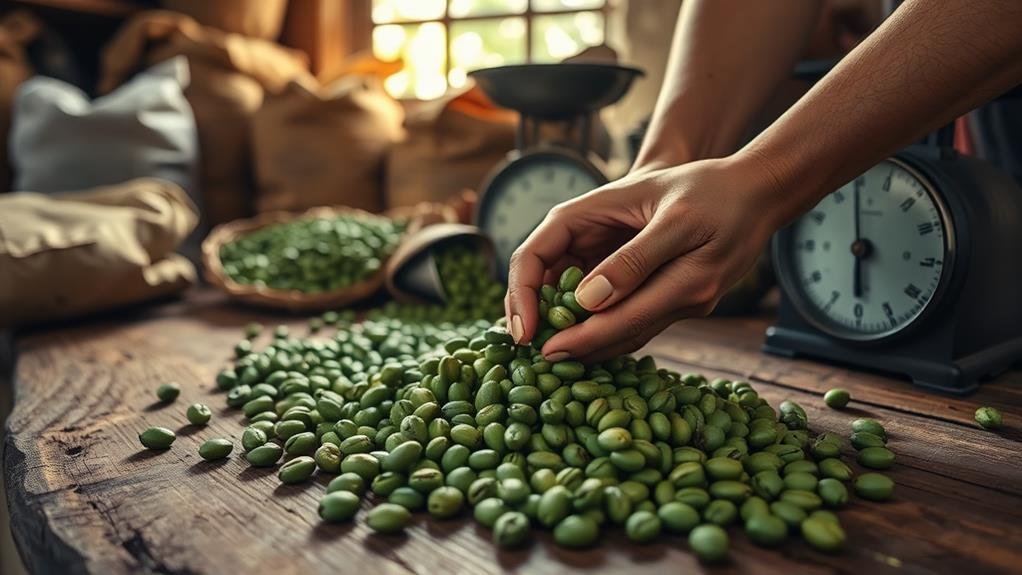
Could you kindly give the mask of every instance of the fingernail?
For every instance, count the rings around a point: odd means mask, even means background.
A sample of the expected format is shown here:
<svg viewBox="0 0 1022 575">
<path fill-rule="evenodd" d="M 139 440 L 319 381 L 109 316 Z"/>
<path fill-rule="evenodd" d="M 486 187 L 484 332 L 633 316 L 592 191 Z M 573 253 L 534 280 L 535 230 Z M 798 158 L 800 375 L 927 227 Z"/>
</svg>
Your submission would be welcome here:
<svg viewBox="0 0 1022 575">
<path fill-rule="evenodd" d="M 559 362 L 567 359 L 571 356 L 568 352 L 560 351 L 544 355 L 545 360 L 552 363 Z"/>
<path fill-rule="evenodd" d="M 520 343 L 524 332 L 523 323 L 520 315 L 514 314 L 510 323 L 510 332 L 512 337 L 516 344 Z"/>
<path fill-rule="evenodd" d="M 602 275 L 597 275 L 584 283 L 576 292 L 576 298 L 578 303 L 583 307 L 590 310 L 598 306 L 610 296 L 613 291 L 613 287 L 607 278 Z"/>
</svg>

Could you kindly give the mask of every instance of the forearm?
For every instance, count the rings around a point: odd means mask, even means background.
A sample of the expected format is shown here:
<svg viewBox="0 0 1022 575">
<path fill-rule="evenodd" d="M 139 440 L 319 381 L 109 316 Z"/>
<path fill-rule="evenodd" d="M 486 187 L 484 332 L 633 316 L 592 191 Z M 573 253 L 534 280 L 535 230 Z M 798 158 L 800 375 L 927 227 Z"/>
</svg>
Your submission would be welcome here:
<svg viewBox="0 0 1022 575">
<path fill-rule="evenodd" d="M 1016 0 L 909 0 L 794 106 L 738 154 L 767 173 L 773 184 L 773 214 L 777 227 L 791 221 L 825 196 L 885 157 L 971 109 L 999 95 L 1022 80 L 1022 5 Z"/>
<path fill-rule="evenodd" d="M 819 0 L 784 0 L 780 2 L 749 2 L 745 0 L 684 0 L 677 24 L 666 74 L 647 135 L 633 169 L 644 169 L 669 166 L 700 159 L 724 156 L 735 151 L 746 128 L 781 82 L 788 78 L 816 22 Z"/>
</svg>

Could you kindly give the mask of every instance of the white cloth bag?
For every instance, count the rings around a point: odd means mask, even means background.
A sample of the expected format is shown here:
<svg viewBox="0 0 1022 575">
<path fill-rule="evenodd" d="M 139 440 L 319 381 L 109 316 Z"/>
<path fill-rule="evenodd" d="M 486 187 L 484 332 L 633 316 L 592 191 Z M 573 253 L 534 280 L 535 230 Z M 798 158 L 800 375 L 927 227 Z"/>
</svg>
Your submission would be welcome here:
<svg viewBox="0 0 1022 575">
<path fill-rule="evenodd" d="M 9 147 L 14 176 L 13 190 L 49 193 L 119 184 L 140 177 L 165 179 L 179 185 L 197 202 L 197 172 L 199 153 L 195 119 L 183 92 L 189 81 L 189 67 L 185 57 L 169 59 L 140 73 L 114 92 L 91 101 L 85 93 L 70 84 L 49 77 L 34 77 L 21 84 L 15 97 Z"/>
</svg>

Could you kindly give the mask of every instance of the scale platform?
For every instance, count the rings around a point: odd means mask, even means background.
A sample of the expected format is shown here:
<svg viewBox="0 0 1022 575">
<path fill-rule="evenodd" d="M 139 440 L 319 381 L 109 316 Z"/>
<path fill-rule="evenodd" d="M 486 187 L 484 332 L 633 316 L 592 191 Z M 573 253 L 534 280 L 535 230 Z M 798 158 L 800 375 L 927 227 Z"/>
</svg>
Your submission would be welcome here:
<svg viewBox="0 0 1022 575">
<path fill-rule="evenodd" d="M 645 73 L 637 68 L 612 64 L 580 63 L 529 64 L 511 65 L 476 70 L 470 73 L 484 93 L 499 106 L 515 110 L 526 116 L 548 121 L 566 120 L 582 115 L 589 115 L 621 99 L 636 78 Z"/>
</svg>

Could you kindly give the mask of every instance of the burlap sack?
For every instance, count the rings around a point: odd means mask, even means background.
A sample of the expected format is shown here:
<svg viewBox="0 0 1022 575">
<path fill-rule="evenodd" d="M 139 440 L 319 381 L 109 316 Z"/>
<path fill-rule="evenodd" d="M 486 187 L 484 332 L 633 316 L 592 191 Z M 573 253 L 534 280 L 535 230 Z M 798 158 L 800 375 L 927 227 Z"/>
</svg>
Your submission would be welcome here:
<svg viewBox="0 0 1022 575">
<path fill-rule="evenodd" d="M 21 192 L 0 196 L 0 291 L 0 327 L 33 323 L 116 307 L 178 292 L 196 281 L 195 267 L 173 252 L 197 222 L 197 211 L 183 190 L 174 184 L 162 180 L 138 179 L 114 186 L 54 195 Z"/>
<path fill-rule="evenodd" d="M 517 113 L 497 107 L 488 100 L 477 87 L 453 92 L 441 99 L 422 103 L 408 113 L 405 122 L 408 138 L 394 147 L 387 161 L 385 185 L 387 207 L 414 205 L 423 201 L 444 202 L 467 189 L 476 190 L 489 171 L 514 148 Z"/>
<path fill-rule="evenodd" d="M 380 81 L 370 76 L 349 76 L 323 88 L 293 82 L 281 93 L 267 96 L 260 110 L 254 115 L 252 124 L 253 160 L 257 191 L 256 204 L 259 211 L 296 210 L 326 205 L 343 205 L 374 212 L 383 210 L 382 173 L 387 152 L 402 138 L 403 108 L 383 90 Z"/>
<path fill-rule="evenodd" d="M 0 21 L 0 193 L 8 192 L 11 178 L 7 148 L 7 142 L 15 93 L 20 84 L 33 74 L 24 48 L 39 34 L 41 23 L 27 11 L 19 10 L 5 15 Z"/>
<path fill-rule="evenodd" d="M 161 0 L 160 4 L 166 9 L 182 13 L 190 16 L 203 25 L 250 37 L 274 40 L 279 38 L 289 0 Z"/>
<path fill-rule="evenodd" d="M 189 16 L 165 11 L 152 11 L 139 14 L 127 22 L 103 51 L 100 92 L 105 93 L 113 89 L 139 68 L 179 55 L 188 57 L 192 81 L 185 94 L 192 107 L 198 127 L 201 156 L 200 176 L 206 221 L 215 224 L 246 216 L 251 212 L 250 122 L 252 115 L 261 105 L 265 91 L 279 91 L 290 81 L 309 77 L 307 57 L 301 52 L 285 48 L 269 41 L 232 34 L 201 25 Z"/>
</svg>

